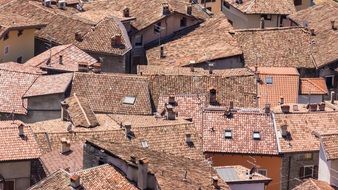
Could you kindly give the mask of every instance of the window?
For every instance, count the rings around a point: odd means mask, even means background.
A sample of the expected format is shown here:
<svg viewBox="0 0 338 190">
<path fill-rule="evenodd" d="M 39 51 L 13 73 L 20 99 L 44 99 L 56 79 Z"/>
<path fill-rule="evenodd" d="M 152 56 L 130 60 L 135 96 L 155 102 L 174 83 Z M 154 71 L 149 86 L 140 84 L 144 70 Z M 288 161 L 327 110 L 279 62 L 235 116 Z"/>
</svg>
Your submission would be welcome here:
<svg viewBox="0 0 338 190">
<path fill-rule="evenodd" d="M 136 35 L 135 38 L 135 46 L 142 46 L 143 44 L 143 36 L 141 35 Z"/>
<path fill-rule="evenodd" d="M 272 15 L 267 14 L 264 14 L 260 16 L 264 18 L 264 20 L 271 20 L 272 19 Z"/>
<path fill-rule="evenodd" d="M 312 165 L 306 165 L 308 166 L 304 166 L 300 168 L 300 173 L 299 177 L 302 179 L 306 178 L 310 178 L 314 177 L 315 169 L 316 168 Z"/>
<path fill-rule="evenodd" d="M 230 130 L 225 130 L 224 137 L 227 139 L 231 139 L 232 137 L 232 131 Z"/>
<path fill-rule="evenodd" d="M 223 2 L 223 6 L 227 8 L 228 9 L 230 9 L 230 4 L 224 0 Z"/>
<path fill-rule="evenodd" d="M 294 0 L 294 4 L 295 6 L 299 6 L 302 5 L 302 0 Z"/>
<path fill-rule="evenodd" d="M 22 56 L 18 57 L 16 62 L 18 63 L 22 63 Z"/>
<path fill-rule="evenodd" d="M 4 190 L 14 190 L 15 188 L 15 184 L 14 180 L 10 180 L 6 179 L 4 185 Z"/>
<path fill-rule="evenodd" d="M 4 53 L 6 56 L 9 52 L 9 47 L 8 46 L 4 48 Z"/>
<path fill-rule="evenodd" d="M 23 34 L 23 30 L 18 30 L 18 32 L 17 36 L 21 36 Z"/>
<path fill-rule="evenodd" d="M 161 29 L 161 22 L 158 22 L 158 23 L 154 25 L 154 33 L 160 33 Z"/>
<path fill-rule="evenodd" d="M 144 148 L 148 148 L 149 146 L 147 142 L 148 141 L 142 140 L 141 142 L 141 146 Z"/>
<path fill-rule="evenodd" d="M 187 21 L 186 17 L 183 17 L 180 21 L 180 27 L 183 27 L 187 26 Z"/>
<path fill-rule="evenodd" d="M 273 82 L 273 80 L 271 76 L 269 76 L 265 78 L 265 83 L 268 84 L 272 84 Z"/>
<path fill-rule="evenodd" d="M 256 140 L 260 140 L 261 138 L 260 132 L 256 131 L 254 131 L 253 134 L 253 139 Z"/>
<path fill-rule="evenodd" d="M 334 75 L 329 75 L 331 76 L 325 76 L 327 88 L 330 89 L 334 87 Z"/>
<path fill-rule="evenodd" d="M 217 96 L 216 91 L 215 89 L 211 89 L 210 92 L 210 103 L 209 101 L 210 105 L 217 105 L 217 99 L 216 96 L 217 98 L 216 94 Z"/>
<path fill-rule="evenodd" d="M 124 96 L 123 103 L 123 104 L 134 105 L 136 98 L 137 97 L 130 96 L 126 96 L 125 98 Z"/>
<path fill-rule="evenodd" d="M 264 176 L 267 176 L 267 169 L 257 169 L 257 173 L 258 173 Z"/>
<path fill-rule="evenodd" d="M 9 33 L 7 32 L 4 36 L 4 41 L 8 39 L 9 37 Z"/>
</svg>

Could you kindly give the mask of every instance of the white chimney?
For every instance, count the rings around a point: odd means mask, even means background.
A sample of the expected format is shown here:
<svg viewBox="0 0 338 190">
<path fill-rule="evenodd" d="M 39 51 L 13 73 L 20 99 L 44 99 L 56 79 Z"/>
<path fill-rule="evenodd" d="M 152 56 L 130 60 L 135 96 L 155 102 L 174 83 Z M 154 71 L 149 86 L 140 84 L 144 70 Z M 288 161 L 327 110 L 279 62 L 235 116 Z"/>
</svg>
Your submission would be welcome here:
<svg viewBox="0 0 338 190">
<path fill-rule="evenodd" d="M 61 154 L 63 154 L 68 153 L 70 150 L 70 145 L 71 147 L 70 141 L 65 138 L 62 138 L 61 141 L 61 152 L 60 150 Z"/>
<path fill-rule="evenodd" d="M 149 161 L 145 158 L 139 160 L 137 166 L 138 164 L 138 176 L 137 185 L 139 189 L 143 190 L 147 189 L 147 183 L 148 171 L 148 167 Z"/>
<path fill-rule="evenodd" d="M 80 186 L 81 185 L 80 180 L 80 176 L 78 175 L 72 175 L 70 178 L 70 185 L 72 189 L 78 189 Z"/>
<path fill-rule="evenodd" d="M 25 125 L 21 123 L 18 127 L 18 131 L 19 131 L 18 135 L 21 137 L 25 137 L 24 129 Z"/>
</svg>

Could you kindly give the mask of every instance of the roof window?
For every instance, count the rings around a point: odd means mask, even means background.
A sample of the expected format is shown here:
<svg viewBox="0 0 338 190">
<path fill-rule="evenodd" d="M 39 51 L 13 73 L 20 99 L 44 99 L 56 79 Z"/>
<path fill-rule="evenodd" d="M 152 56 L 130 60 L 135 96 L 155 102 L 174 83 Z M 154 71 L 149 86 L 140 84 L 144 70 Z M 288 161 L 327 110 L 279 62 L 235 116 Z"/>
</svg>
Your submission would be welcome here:
<svg viewBox="0 0 338 190">
<path fill-rule="evenodd" d="M 225 130 L 224 137 L 227 139 L 232 139 L 232 130 Z"/>
<path fill-rule="evenodd" d="M 149 146 L 147 141 L 146 140 L 142 140 L 141 142 L 141 146 L 144 148 L 148 148 Z"/>
<path fill-rule="evenodd" d="M 123 104 L 132 105 L 136 104 L 135 103 L 136 97 L 132 96 L 125 96 L 123 100 Z"/>
<path fill-rule="evenodd" d="M 260 140 L 261 138 L 260 132 L 256 131 L 254 131 L 253 134 L 253 139 L 256 140 Z"/>
<path fill-rule="evenodd" d="M 269 76 L 265 78 L 266 85 L 267 84 L 272 84 L 273 82 L 273 80 L 271 76 Z"/>
</svg>

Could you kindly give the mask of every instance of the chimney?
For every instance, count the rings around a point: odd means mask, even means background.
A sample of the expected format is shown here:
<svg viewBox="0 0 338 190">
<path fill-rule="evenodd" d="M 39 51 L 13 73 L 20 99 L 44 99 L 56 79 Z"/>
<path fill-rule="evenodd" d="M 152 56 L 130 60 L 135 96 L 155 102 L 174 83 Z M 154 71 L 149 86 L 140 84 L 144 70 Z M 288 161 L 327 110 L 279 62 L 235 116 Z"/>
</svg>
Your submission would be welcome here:
<svg viewBox="0 0 338 190">
<path fill-rule="evenodd" d="M 78 71 L 81 72 L 88 72 L 89 71 L 89 67 L 87 63 L 79 63 L 78 66 Z"/>
<path fill-rule="evenodd" d="M 335 20 L 331 20 L 331 26 L 332 30 L 337 30 L 337 27 L 335 25 Z"/>
<path fill-rule="evenodd" d="M 189 133 L 185 135 L 185 140 L 188 145 L 193 143 L 192 142 L 191 133 L 190 135 Z"/>
<path fill-rule="evenodd" d="M 307 107 L 308 105 L 308 110 L 312 112 L 318 111 L 317 110 L 317 104 L 308 104 Z"/>
<path fill-rule="evenodd" d="M 176 104 L 175 97 L 176 96 L 170 95 L 168 99 L 168 104 L 172 105 L 173 106 Z"/>
<path fill-rule="evenodd" d="M 285 124 L 281 126 L 281 130 L 282 136 L 283 138 L 287 137 L 287 124 Z"/>
<path fill-rule="evenodd" d="M 92 71 L 95 73 L 101 73 L 101 63 L 94 63 L 92 66 Z"/>
<path fill-rule="evenodd" d="M 326 107 L 325 102 L 320 102 L 322 103 L 318 104 L 319 111 L 325 111 L 325 105 Z"/>
<path fill-rule="evenodd" d="M 68 121 L 69 119 L 69 115 L 67 110 L 69 106 L 67 102 L 66 101 L 62 101 L 61 104 L 61 120 L 64 121 Z"/>
<path fill-rule="evenodd" d="M 264 17 L 261 17 L 260 22 L 260 29 L 264 29 L 265 27 L 265 22 Z"/>
<path fill-rule="evenodd" d="M 290 106 L 288 105 L 281 105 L 281 109 L 283 113 L 289 113 L 290 111 Z"/>
<path fill-rule="evenodd" d="M 143 190 L 147 189 L 147 183 L 148 171 L 148 167 L 149 161 L 145 158 L 139 160 L 137 166 L 138 164 L 138 174 L 137 185 L 139 189 Z"/>
<path fill-rule="evenodd" d="M 293 111 L 299 111 L 298 105 L 293 105 Z"/>
<path fill-rule="evenodd" d="M 266 114 L 269 114 L 271 112 L 270 105 L 271 104 L 265 104 L 265 108 L 264 109 Z"/>
<path fill-rule="evenodd" d="M 212 179 L 212 184 L 215 189 L 218 189 L 219 188 L 218 181 L 218 177 L 217 176 L 213 176 Z"/>
<path fill-rule="evenodd" d="M 197 63 L 193 60 L 192 59 L 189 63 L 191 72 L 194 72 L 194 65 Z"/>
<path fill-rule="evenodd" d="M 71 147 L 70 141 L 65 138 L 61 138 L 61 148 L 60 153 L 63 154 L 68 153 L 70 150 L 70 145 Z"/>
<path fill-rule="evenodd" d="M 283 98 L 281 95 L 279 104 L 282 105 L 284 104 L 284 96 Z"/>
<path fill-rule="evenodd" d="M 160 47 L 160 58 L 164 58 L 165 57 L 164 52 L 164 46 L 162 44 Z"/>
<path fill-rule="evenodd" d="M 229 111 L 230 109 L 230 111 L 234 109 L 234 102 L 232 101 L 230 101 Z"/>
<path fill-rule="evenodd" d="M 335 101 L 335 92 L 333 91 L 331 91 L 330 97 L 330 101 L 333 105 Z"/>
<path fill-rule="evenodd" d="M 18 135 L 21 137 L 25 137 L 24 128 L 25 127 L 24 124 L 21 123 L 18 127 L 18 131 L 19 131 Z"/>
<path fill-rule="evenodd" d="M 123 16 L 126 17 L 130 17 L 129 8 L 127 7 L 126 6 L 123 10 Z"/>
<path fill-rule="evenodd" d="M 130 138 L 131 128 L 132 127 L 130 122 L 125 122 L 123 125 L 123 126 L 125 130 L 125 137 L 129 139 Z"/>
<path fill-rule="evenodd" d="M 80 32 L 78 30 L 75 34 L 75 40 L 79 42 L 82 42 L 83 40 L 83 38 Z"/>
<path fill-rule="evenodd" d="M 188 15 L 192 15 L 192 5 L 190 5 L 192 4 L 188 5 L 186 9 L 187 9 L 187 13 Z"/>
<path fill-rule="evenodd" d="M 72 189 L 78 189 L 80 186 L 80 176 L 78 175 L 72 175 L 70 178 L 70 185 Z"/>
<path fill-rule="evenodd" d="M 310 34 L 313 36 L 315 36 L 315 29 L 310 29 Z"/>
<path fill-rule="evenodd" d="M 211 63 L 208 64 L 209 68 L 209 74 L 213 74 L 213 71 L 214 63 L 209 62 Z"/>
<path fill-rule="evenodd" d="M 61 55 L 59 55 L 59 64 L 61 64 L 62 66 L 63 62 L 63 56 Z"/>
<path fill-rule="evenodd" d="M 167 115 L 167 119 L 170 120 L 175 120 L 176 118 L 176 114 L 173 109 L 173 106 L 169 104 L 167 105 L 166 106 L 167 112 L 166 110 Z"/>
<path fill-rule="evenodd" d="M 167 15 L 170 14 L 169 5 L 168 3 L 163 3 L 162 6 L 162 13 L 163 15 Z"/>
<path fill-rule="evenodd" d="M 119 34 L 115 35 L 115 36 L 111 38 L 111 46 L 114 48 L 118 48 L 122 46 L 122 35 L 120 34 Z"/>
</svg>

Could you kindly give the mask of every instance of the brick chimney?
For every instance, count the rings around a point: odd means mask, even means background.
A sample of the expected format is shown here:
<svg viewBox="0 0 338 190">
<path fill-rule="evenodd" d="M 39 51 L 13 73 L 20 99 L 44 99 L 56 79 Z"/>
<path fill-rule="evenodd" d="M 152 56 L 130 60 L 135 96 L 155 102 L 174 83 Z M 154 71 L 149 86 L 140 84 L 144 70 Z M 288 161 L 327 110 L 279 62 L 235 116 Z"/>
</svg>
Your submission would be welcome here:
<svg viewBox="0 0 338 190">
<path fill-rule="evenodd" d="M 72 189 L 79 189 L 81 186 L 80 180 L 80 176 L 78 175 L 72 175 L 70 178 L 70 185 Z"/>
<path fill-rule="evenodd" d="M 137 185 L 139 189 L 143 190 L 147 189 L 147 185 L 148 171 L 148 167 L 149 161 L 145 158 L 139 160 L 137 166 L 138 166 L 138 170 L 137 175 L 138 176 Z"/>
<path fill-rule="evenodd" d="M 68 153 L 70 150 L 70 145 L 71 147 L 70 141 L 65 138 L 62 138 L 61 141 L 61 148 L 60 153 L 63 154 Z"/>
<path fill-rule="evenodd" d="M 264 17 L 261 17 L 260 22 L 260 29 L 264 29 L 265 27 L 265 22 Z"/>
<path fill-rule="evenodd" d="M 122 42 L 122 35 L 120 34 L 119 34 L 115 35 L 115 36 L 111 38 L 111 46 L 114 48 L 119 48 L 123 45 Z"/>
<path fill-rule="evenodd" d="M 165 15 L 163 16 L 168 15 L 170 14 L 169 4 L 167 3 L 163 3 L 162 6 L 162 15 Z"/>
<path fill-rule="evenodd" d="M 24 129 L 25 125 L 21 123 L 18 127 L 18 134 L 21 138 L 24 137 L 25 137 Z"/>
<path fill-rule="evenodd" d="M 123 16 L 126 17 L 130 17 L 130 12 L 128 7 L 125 7 L 123 10 Z"/>
<path fill-rule="evenodd" d="M 192 15 L 192 5 L 190 4 L 191 5 L 187 5 L 186 10 L 187 10 L 187 14 L 190 15 Z"/>
</svg>

